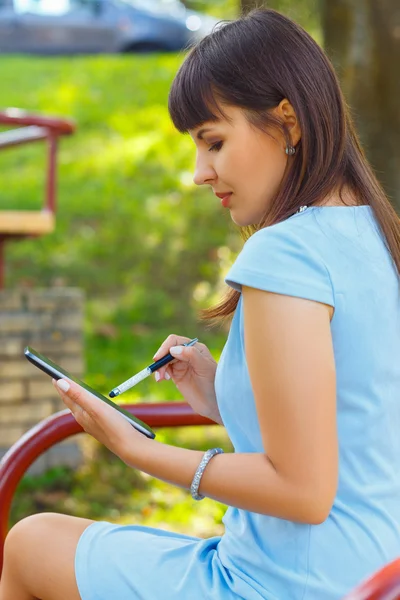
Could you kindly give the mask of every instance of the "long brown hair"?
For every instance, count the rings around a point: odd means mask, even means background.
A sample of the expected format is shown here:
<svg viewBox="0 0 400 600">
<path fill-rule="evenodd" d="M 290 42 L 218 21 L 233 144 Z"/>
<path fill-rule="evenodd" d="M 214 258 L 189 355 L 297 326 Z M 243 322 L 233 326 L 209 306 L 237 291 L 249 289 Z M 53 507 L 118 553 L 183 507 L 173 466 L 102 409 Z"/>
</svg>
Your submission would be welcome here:
<svg viewBox="0 0 400 600">
<path fill-rule="evenodd" d="M 175 127 L 183 133 L 196 128 L 206 121 L 215 121 L 224 115 L 223 104 L 241 108 L 251 124 L 265 131 L 269 127 L 279 127 L 290 143 L 290 134 L 269 112 L 286 97 L 295 109 L 302 135 L 294 156 L 290 159 L 279 190 L 268 208 L 261 222 L 241 229 L 242 236 L 245 240 L 257 230 L 285 220 L 295 213 L 302 205 L 312 206 L 338 190 L 340 195 L 345 186 L 354 196 L 358 204 L 366 204 L 371 206 L 388 249 L 400 274 L 400 221 L 373 172 L 361 148 L 333 66 L 323 51 L 305 30 L 283 15 L 271 9 L 257 9 L 236 20 L 223 23 L 191 49 L 176 75 L 169 94 L 169 112 Z M 230 288 L 217 306 L 201 311 L 201 318 L 214 320 L 230 316 L 234 312 L 241 293 Z"/>
</svg>

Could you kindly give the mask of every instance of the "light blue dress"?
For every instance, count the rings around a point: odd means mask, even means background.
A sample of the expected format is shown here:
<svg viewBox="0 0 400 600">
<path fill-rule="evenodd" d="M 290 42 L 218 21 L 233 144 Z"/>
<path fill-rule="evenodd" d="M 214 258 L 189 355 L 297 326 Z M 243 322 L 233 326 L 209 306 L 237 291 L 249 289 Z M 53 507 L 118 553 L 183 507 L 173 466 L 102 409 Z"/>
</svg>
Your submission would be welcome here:
<svg viewBox="0 0 400 600">
<path fill-rule="evenodd" d="M 311 207 L 278 224 L 256 232 L 246 243 L 227 276 L 226 282 L 240 291 L 242 285 L 326 303 L 336 308 L 331 324 L 337 375 L 337 415 L 340 458 L 338 490 L 331 513 L 324 523 L 317 525 L 302 524 L 232 508 L 228 509 L 224 518 L 225 535 L 205 540 L 141 526 L 119 526 L 103 522 L 93 523 L 83 534 L 78 545 L 75 564 L 77 581 L 82 600 L 239 600 L 339 600 L 352 588 L 383 565 L 400 555 L 400 338 L 399 283 L 397 274 L 369 206 L 355 207 Z M 244 352 L 242 303 L 240 299 L 217 370 L 216 389 L 220 413 L 236 452 L 264 452 Z"/>
</svg>

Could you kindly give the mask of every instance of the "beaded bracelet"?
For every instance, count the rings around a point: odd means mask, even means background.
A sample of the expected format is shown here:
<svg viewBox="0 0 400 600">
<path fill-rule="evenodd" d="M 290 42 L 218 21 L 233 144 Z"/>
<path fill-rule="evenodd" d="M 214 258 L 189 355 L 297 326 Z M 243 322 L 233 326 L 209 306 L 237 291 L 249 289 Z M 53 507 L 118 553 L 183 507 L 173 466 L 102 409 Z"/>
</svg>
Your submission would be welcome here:
<svg viewBox="0 0 400 600">
<path fill-rule="evenodd" d="M 211 458 L 217 454 L 223 453 L 223 450 L 220 448 L 214 448 L 206 451 L 197 469 L 192 482 L 190 489 L 191 494 L 194 500 L 201 500 L 205 497 L 197 492 L 200 484 L 201 478 L 207 465 Z"/>
</svg>

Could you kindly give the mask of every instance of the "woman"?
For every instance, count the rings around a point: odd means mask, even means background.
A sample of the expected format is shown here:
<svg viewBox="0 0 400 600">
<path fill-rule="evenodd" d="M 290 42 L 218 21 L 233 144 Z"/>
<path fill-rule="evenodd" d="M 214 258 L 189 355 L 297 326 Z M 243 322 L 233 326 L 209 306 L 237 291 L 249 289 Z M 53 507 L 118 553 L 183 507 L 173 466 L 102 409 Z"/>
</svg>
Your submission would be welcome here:
<svg viewBox="0 0 400 600">
<path fill-rule="evenodd" d="M 204 453 L 165 445 L 138 434 L 116 411 L 90 397 L 74 383 L 62 381 L 57 385 L 60 395 L 84 429 L 109 448 L 128 465 L 190 490 L 196 500 L 205 495 L 227 504 L 224 536 L 204 540 L 141 526 L 122 526 L 53 514 L 41 514 L 22 520 L 11 530 L 6 542 L 4 575 L 0 588 L 0 600 L 67 600 L 154 599 L 339 600 L 361 580 L 400 554 L 400 367 L 399 295 L 400 235 L 399 220 L 366 162 L 351 124 L 332 66 L 318 45 L 297 25 L 273 10 L 255 10 L 246 17 L 222 25 L 188 54 L 172 85 L 168 109 L 178 130 L 189 133 L 197 148 L 195 183 L 210 186 L 248 239 L 226 278 L 230 290 L 219 306 L 204 312 L 207 319 L 234 317 L 218 367 L 204 344 L 181 348 L 187 337 L 172 335 L 160 346 L 155 359 L 171 350 L 176 360 L 156 373 L 158 381 L 171 378 L 193 409 L 225 425 L 236 452 L 211 452 L 199 468 Z"/>
</svg>

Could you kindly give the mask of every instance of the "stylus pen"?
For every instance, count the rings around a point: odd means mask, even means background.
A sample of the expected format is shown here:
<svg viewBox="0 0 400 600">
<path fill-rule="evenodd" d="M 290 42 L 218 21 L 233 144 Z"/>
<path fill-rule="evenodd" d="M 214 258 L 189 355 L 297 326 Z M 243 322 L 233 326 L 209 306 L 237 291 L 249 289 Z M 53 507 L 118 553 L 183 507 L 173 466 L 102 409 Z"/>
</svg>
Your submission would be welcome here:
<svg viewBox="0 0 400 600">
<path fill-rule="evenodd" d="M 157 361 L 147 367 L 132 377 L 115 388 L 109 393 L 109 397 L 112 398 L 117 396 L 123 393 L 134 386 L 141 381 L 163 366 L 175 359 L 176 358 L 169 353 Z M 195 338 L 186 343 L 182 344 L 184 346 L 191 346 L 195 344 L 198 340 L 198 338 Z"/>
</svg>

